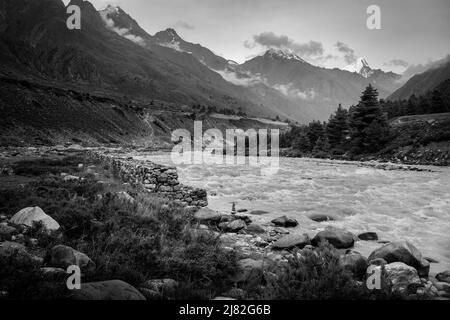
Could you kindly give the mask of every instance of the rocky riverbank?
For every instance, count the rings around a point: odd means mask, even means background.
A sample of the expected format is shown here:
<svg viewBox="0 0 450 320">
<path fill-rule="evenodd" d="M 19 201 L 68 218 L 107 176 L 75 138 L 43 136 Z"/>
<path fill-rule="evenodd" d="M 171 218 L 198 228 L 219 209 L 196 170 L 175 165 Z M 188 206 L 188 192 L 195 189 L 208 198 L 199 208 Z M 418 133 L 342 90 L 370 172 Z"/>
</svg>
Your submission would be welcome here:
<svg viewBox="0 0 450 320">
<path fill-rule="evenodd" d="M 4 152 L 2 159 L 2 178 L 9 183 L 1 184 L 6 190 L 0 196 L 0 258 L 2 265 L 0 299 L 17 298 L 14 288 L 33 286 L 45 287 L 49 298 L 67 297 L 65 282 L 68 276 L 67 267 L 74 265 L 80 267 L 83 277 L 81 290 L 69 292 L 70 299 L 137 299 L 178 298 L 174 292 L 195 292 L 202 286 L 201 298 L 235 299 L 292 298 L 278 294 L 289 269 L 313 277 L 309 267 L 318 263 L 323 273 L 316 281 L 325 281 L 330 272 L 336 272 L 336 278 L 348 283 L 361 299 L 378 293 L 368 292 L 367 281 L 374 272 L 379 272 L 384 296 L 398 295 L 407 299 L 450 299 L 450 271 L 430 275 L 430 264 L 437 261 L 422 255 L 420 251 L 407 241 L 385 242 L 374 232 L 354 234 L 343 229 L 324 227 L 313 234 L 301 232 L 302 227 L 293 217 L 281 216 L 266 224 L 258 224 L 255 218 L 268 212 L 232 208 L 229 214 L 220 213 L 205 207 L 206 192 L 188 202 L 184 195 L 198 194 L 196 189 L 185 187 L 175 190 L 165 188 L 179 185 L 176 169 L 131 159 L 117 150 L 110 152 L 88 149 L 76 145 L 62 148 L 30 149 Z M 187 281 L 176 272 L 181 266 L 202 279 L 214 279 L 211 283 L 195 286 L 186 291 Z M 363 255 L 354 248 L 358 242 L 368 242 L 375 248 L 370 254 Z M 331 220 L 325 215 L 317 215 L 309 217 L 318 223 Z M 353 298 L 354 294 L 339 292 L 329 297 Z M 36 181 L 31 176 L 44 174 L 45 179 Z M 54 160 L 66 156 L 79 157 L 73 160 Z M 150 276 L 139 273 L 145 270 L 165 270 L 151 272 Z M 119 259 L 113 267 L 104 262 Z M 41 167 L 31 161 L 32 157 L 39 159 Z M 147 256 L 160 262 L 144 262 Z M 18 278 L 17 272 L 27 275 L 26 279 Z M 173 194 L 178 191 L 184 196 L 179 199 Z M 309 296 L 300 295 L 293 298 L 314 298 Z M 164 201 L 154 199 L 149 197 L 162 197 Z M 149 221 L 139 218 L 148 215 Z M 23 187 L 17 188 L 18 180 Z M 148 184 L 154 185 L 149 191 Z"/>
</svg>

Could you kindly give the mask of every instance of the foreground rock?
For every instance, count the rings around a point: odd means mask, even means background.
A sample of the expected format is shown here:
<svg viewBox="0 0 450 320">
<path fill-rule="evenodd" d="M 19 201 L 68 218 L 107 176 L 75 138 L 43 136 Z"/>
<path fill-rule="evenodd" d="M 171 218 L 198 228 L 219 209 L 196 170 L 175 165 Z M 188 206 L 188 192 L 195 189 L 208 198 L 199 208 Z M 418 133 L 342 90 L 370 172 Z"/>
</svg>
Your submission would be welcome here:
<svg viewBox="0 0 450 320">
<path fill-rule="evenodd" d="M 61 268 L 65 269 L 72 265 L 76 265 L 85 270 L 91 270 L 95 269 L 95 263 L 86 255 L 70 247 L 62 245 L 58 245 L 54 247 L 49 251 L 48 257 L 50 261 L 50 265 L 57 268 Z"/>
<path fill-rule="evenodd" d="M 296 227 L 298 224 L 297 220 L 290 218 L 287 217 L 287 216 L 283 216 L 270 221 L 277 226 L 282 227 L 286 227 L 284 228 L 291 227 Z"/>
<path fill-rule="evenodd" d="M 355 237 L 352 233 L 345 230 L 340 229 L 336 228 L 330 228 L 320 232 L 313 238 L 312 243 L 315 246 L 319 246 L 321 242 L 327 241 L 336 248 L 341 249 L 345 249 L 353 247 L 354 243 L 354 237 Z"/>
<path fill-rule="evenodd" d="M 75 300 L 146 300 L 144 296 L 135 288 L 127 283 L 120 280 L 109 280 L 111 281 L 95 282 L 81 284 L 81 290 L 75 290 L 71 298 Z"/>
<path fill-rule="evenodd" d="M 278 250 L 297 248 L 302 249 L 311 243 L 309 236 L 306 234 L 290 234 L 288 235 L 283 237 L 274 243 L 272 246 L 273 249 Z"/>
<path fill-rule="evenodd" d="M 20 210 L 11 218 L 10 222 L 17 225 L 24 225 L 30 227 L 32 227 L 34 223 L 41 222 L 46 229 L 50 231 L 55 231 L 60 229 L 59 223 L 57 222 L 43 211 L 40 207 L 31 207 Z"/>
<path fill-rule="evenodd" d="M 397 262 L 401 262 L 416 269 L 419 273 L 420 276 L 425 277 L 428 275 L 430 266 L 429 262 L 425 260 L 420 252 L 415 246 L 410 243 L 406 241 L 390 242 L 372 252 L 368 259 L 369 261 L 374 259 L 381 258 L 390 263 Z"/>
<path fill-rule="evenodd" d="M 389 283 L 392 287 L 391 288 L 392 292 L 407 293 L 414 293 L 416 292 L 411 292 L 411 288 L 417 288 L 421 286 L 421 281 L 418 274 L 416 269 L 402 262 L 394 262 L 384 266 L 385 270 L 385 278 Z M 381 273 L 381 266 L 376 267 Z"/>
</svg>

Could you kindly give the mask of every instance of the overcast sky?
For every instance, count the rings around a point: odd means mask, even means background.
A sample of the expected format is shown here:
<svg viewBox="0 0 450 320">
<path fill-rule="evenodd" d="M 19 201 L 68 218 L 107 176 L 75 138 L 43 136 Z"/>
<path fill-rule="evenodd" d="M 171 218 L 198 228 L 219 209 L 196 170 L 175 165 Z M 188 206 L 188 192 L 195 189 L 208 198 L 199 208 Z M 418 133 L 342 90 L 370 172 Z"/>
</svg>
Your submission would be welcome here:
<svg viewBox="0 0 450 320">
<path fill-rule="evenodd" d="M 263 0 L 90 0 L 99 10 L 110 3 L 118 5 L 136 19 L 141 26 L 151 34 L 171 26 L 187 41 L 202 44 L 225 58 L 241 62 L 262 52 L 268 47 L 288 47 L 300 53 L 305 59 L 318 65 L 329 67 L 344 67 L 356 57 L 364 57 L 373 68 L 380 68 L 399 72 L 405 69 L 406 64 L 424 64 L 432 60 L 440 59 L 450 53 L 450 0 Z M 381 7 L 382 30 L 370 30 L 366 27 L 367 7 L 373 3 Z"/>
</svg>

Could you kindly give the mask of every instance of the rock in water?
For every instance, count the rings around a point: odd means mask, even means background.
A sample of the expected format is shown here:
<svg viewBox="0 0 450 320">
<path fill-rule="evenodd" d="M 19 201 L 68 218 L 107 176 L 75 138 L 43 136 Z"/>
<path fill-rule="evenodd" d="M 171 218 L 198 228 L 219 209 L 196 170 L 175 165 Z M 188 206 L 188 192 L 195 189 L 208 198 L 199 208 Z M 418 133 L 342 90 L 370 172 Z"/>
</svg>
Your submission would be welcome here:
<svg viewBox="0 0 450 320">
<path fill-rule="evenodd" d="M 361 280 L 364 276 L 366 272 L 368 264 L 367 259 L 361 255 L 359 254 L 347 254 L 341 256 L 339 261 L 340 263 L 344 268 L 345 269 L 350 271 L 356 279 Z"/>
<path fill-rule="evenodd" d="M 402 262 L 418 270 L 419 274 L 423 277 L 428 275 L 429 268 L 429 264 L 426 260 L 422 258 L 422 255 L 418 249 L 410 243 L 406 241 L 398 241 L 389 243 L 373 251 L 370 255 L 368 259 L 369 261 L 373 260 L 377 258 L 381 258 L 385 260 L 389 263 L 398 262 Z"/>
<path fill-rule="evenodd" d="M 251 224 L 247 226 L 247 233 L 254 234 L 260 234 L 265 233 L 265 232 L 264 228 L 259 225 L 255 223 L 251 223 Z"/>
<path fill-rule="evenodd" d="M 60 229 L 59 223 L 57 222 L 43 211 L 40 207 L 30 207 L 21 210 L 14 215 L 10 220 L 11 223 L 18 225 L 25 225 L 32 228 L 34 222 L 42 222 L 46 229 L 50 231 L 55 231 Z"/>
<path fill-rule="evenodd" d="M 87 255 L 76 250 L 70 247 L 62 245 L 57 245 L 52 248 L 49 253 L 50 262 L 51 266 L 65 269 L 72 265 L 76 265 L 83 269 L 95 269 L 95 264 Z"/>
<path fill-rule="evenodd" d="M 194 214 L 194 217 L 197 221 L 202 222 L 219 222 L 222 216 L 221 214 L 209 208 L 205 207 L 200 209 Z"/>
<path fill-rule="evenodd" d="M 330 228 L 320 232 L 313 238 L 312 243 L 315 246 L 319 246 L 320 243 L 326 240 L 327 241 L 336 248 L 341 249 L 345 249 L 353 247 L 354 243 L 354 236 L 352 233 L 345 230 L 334 228 Z"/>
<path fill-rule="evenodd" d="M 146 300 L 144 296 L 135 288 L 129 284 L 120 280 L 111 280 L 107 281 L 100 282 L 82 283 L 80 290 L 75 290 L 71 298 L 75 300 Z"/>
<path fill-rule="evenodd" d="M 287 216 L 284 216 L 280 217 L 271 221 L 271 222 L 277 226 L 282 227 L 295 227 L 299 224 L 298 223 L 295 219 L 289 218 Z"/>
<path fill-rule="evenodd" d="M 316 222 L 324 222 L 329 221 L 333 221 L 336 219 L 333 216 L 325 214 L 316 213 L 309 216 L 310 219 Z"/>
<path fill-rule="evenodd" d="M 297 247 L 298 248 L 303 249 L 305 246 L 311 244 L 310 239 L 308 235 L 306 234 L 291 234 L 286 236 L 285 236 L 280 239 L 273 244 L 272 247 L 274 249 L 289 249 Z"/>
<path fill-rule="evenodd" d="M 378 237 L 377 233 L 373 232 L 366 232 L 358 235 L 358 237 L 360 240 L 367 241 L 377 241 L 378 239 Z"/>
</svg>

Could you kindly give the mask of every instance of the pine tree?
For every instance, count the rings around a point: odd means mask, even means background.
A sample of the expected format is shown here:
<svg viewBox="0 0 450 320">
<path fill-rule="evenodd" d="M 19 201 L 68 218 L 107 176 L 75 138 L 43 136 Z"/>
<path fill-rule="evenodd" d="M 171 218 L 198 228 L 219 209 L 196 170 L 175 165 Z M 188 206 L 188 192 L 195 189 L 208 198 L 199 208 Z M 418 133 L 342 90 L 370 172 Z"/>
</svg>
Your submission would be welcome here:
<svg viewBox="0 0 450 320">
<path fill-rule="evenodd" d="M 299 134 L 293 139 L 293 142 L 292 147 L 296 150 L 303 152 L 309 152 L 311 149 L 311 143 L 309 138 L 306 132 L 306 130 L 301 130 L 297 133 Z"/>
<path fill-rule="evenodd" d="M 377 151 L 382 147 L 388 136 L 389 127 L 387 121 L 382 112 L 378 99 L 378 93 L 376 89 L 369 85 L 362 94 L 360 102 L 352 111 L 352 115 L 350 123 L 351 130 L 352 144 L 356 153 L 371 152 Z"/>
<path fill-rule="evenodd" d="M 433 90 L 432 94 L 431 95 L 431 108 L 433 113 L 439 113 L 446 112 L 446 107 L 443 100 L 442 95 L 442 93 L 438 90 Z"/>
<path fill-rule="evenodd" d="M 331 148 L 329 143 L 327 135 L 324 133 L 317 141 L 314 147 L 313 152 L 315 156 L 324 157 L 322 156 L 327 156 L 329 153 Z"/>
<path fill-rule="evenodd" d="M 349 133 L 348 112 L 340 104 L 334 115 L 330 119 L 326 127 L 326 134 L 332 149 L 340 148 L 344 144 L 347 137 Z"/>
<path fill-rule="evenodd" d="M 324 133 L 324 127 L 320 121 L 314 121 L 310 123 L 309 122 L 307 133 L 311 146 L 310 152 L 315 145 L 317 141 Z"/>
</svg>

